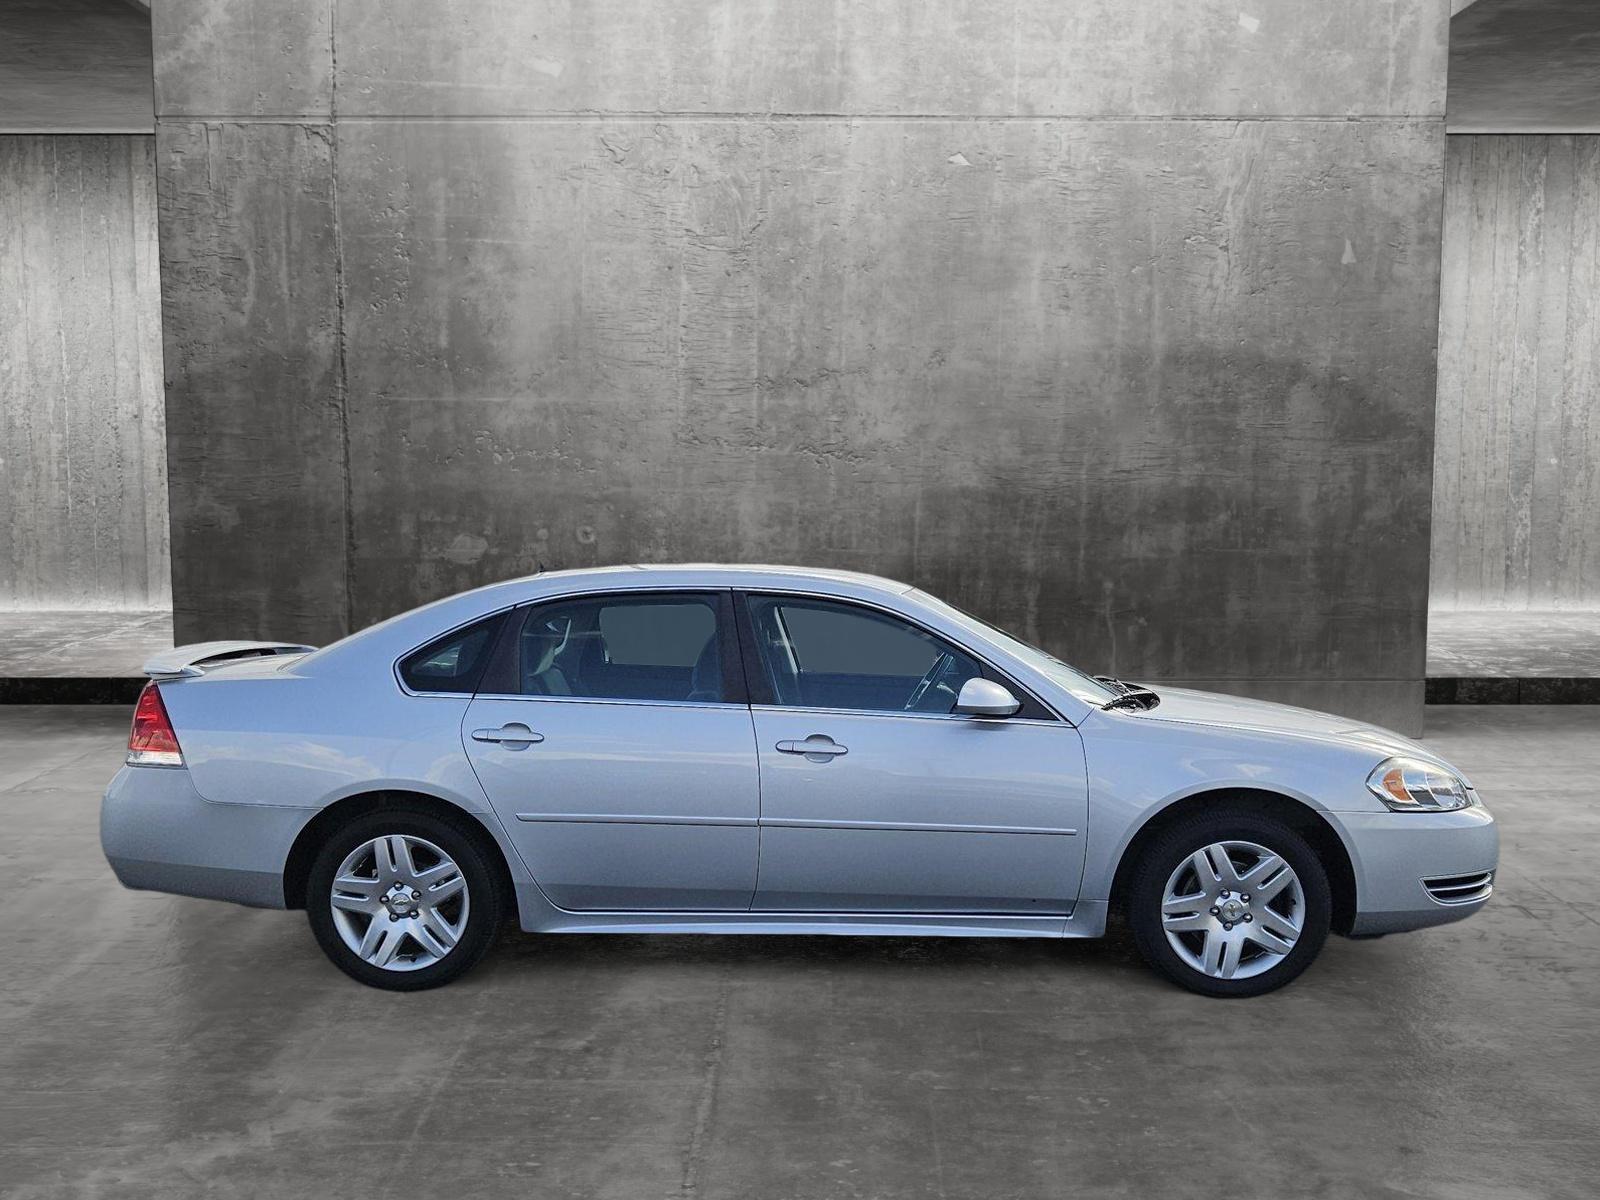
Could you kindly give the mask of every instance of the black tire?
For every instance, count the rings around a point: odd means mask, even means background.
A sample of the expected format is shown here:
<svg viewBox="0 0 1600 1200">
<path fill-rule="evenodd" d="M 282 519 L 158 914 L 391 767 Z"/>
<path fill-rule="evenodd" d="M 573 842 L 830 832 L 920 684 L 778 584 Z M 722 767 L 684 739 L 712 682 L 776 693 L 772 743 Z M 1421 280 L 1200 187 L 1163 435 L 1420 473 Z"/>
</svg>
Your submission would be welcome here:
<svg viewBox="0 0 1600 1200">
<path fill-rule="evenodd" d="M 311 929 L 323 951 L 338 968 L 357 981 L 379 989 L 408 992 L 437 987 L 455 980 L 473 967 L 492 945 L 504 911 L 505 899 L 499 875 L 465 826 L 428 813 L 398 808 L 382 810 L 354 818 L 333 832 L 319 849 L 308 873 L 306 908 Z M 332 900 L 333 878 L 346 857 L 366 842 L 390 835 L 407 835 L 434 844 L 454 861 L 466 883 L 465 924 L 453 948 L 430 964 L 404 970 L 388 969 L 363 960 L 345 941 L 335 923 Z M 423 950 L 420 944 L 407 942 L 414 952 Z"/>
<path fill-rule="evenodd" d="M 1331 896 L 1325 868 L 1306 840 L 1289 825 L 1261 813 L 1224 810 L 1204 813 L 1182 821 L 1158 836 L 1135 863 L 1126 900 L 1126 914 L 1140 953 L 1153 969 L 1188 990 L 1211 997 L 1242 998 L 1277 990 L 1301 974 L 1313 962 L 1327 938 L 1331 917 Z M 1282 858 L 1298 876 L 1304 900 L 1299 936 L 1287 955 L 1266 955 L 1253 943 L 1245 951 L 1263 961 L 1276 958 L 1276 963 L 1247 978 L 1223 978 L 1208 974 L 1182 957 L 1169 942 L 1163 923 L 1162 907 L 1169 878 L 1199 850 L 1220 842 L 1249 842 Z M 1193 934 L 1185 945 L 1199 945 L 1207 935 Z M 1276 899 L 1274 905 L 1287 907 L 1287 899 Z"/>
</svg>

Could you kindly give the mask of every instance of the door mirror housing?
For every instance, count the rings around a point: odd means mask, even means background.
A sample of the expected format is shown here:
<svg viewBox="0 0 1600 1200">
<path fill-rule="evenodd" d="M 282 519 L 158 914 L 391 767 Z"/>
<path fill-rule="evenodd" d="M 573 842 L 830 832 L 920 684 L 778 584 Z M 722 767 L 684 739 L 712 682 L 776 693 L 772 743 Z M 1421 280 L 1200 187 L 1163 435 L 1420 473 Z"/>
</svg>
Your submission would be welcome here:
<svg viewBox="0 0 1600 1200">
<path fill-rule="evenodd" d="M 1021 704 L 1005 686 L 991 680 L 975 677 L 969 679 L 962 685 L 954 711 L 969 716 L 985 718 L 1001 718 L 1013 715 L 1020 710 Z"/>
</svg>

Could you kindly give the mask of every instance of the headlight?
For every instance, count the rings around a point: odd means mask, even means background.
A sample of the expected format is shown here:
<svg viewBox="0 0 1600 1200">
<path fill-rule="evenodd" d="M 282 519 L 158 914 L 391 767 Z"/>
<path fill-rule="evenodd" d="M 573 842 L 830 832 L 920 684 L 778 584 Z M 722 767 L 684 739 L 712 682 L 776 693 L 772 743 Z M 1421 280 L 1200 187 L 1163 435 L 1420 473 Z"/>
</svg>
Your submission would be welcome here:
<svg viewBox="0 0 1600 1200">
<path fill-rule="evenodd" d="M 1367 779 L 1368 789 L 1393 811 L 1447 811 L 1465 808 L 1471 801 L 1470 792 L 1465 782 L 1453 773 L 1435 764 L 1417 758 L 1395 757 L 1387 760 L 1374 769 Z"/>
</svg>

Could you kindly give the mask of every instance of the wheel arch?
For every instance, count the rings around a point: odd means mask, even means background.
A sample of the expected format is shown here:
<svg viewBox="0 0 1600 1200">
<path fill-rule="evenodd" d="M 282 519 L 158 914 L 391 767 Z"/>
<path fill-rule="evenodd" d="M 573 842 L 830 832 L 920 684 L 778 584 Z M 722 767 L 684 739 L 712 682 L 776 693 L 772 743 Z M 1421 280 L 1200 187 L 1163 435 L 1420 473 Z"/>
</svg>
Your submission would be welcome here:
<svg viewBox="0 0 1600 1200">
<path fill-rule="evenodd" d="M 1348 848 L 1330 821 L 1311 805 L 1283 793 L 1264 789 L 1224 788 L 1191 794 L 1166 805 L 1149 816 L 1124 847 L 1117 863 L 1110 892 L 1110 908 L 1120 911 L 1137 862 L 1146 847 L 1174 824 L 1201 813 L 1228 811 L 1268 815 L 1283 821 L 1306 839 L 1326 870 L 1333 902 L 1332 927 L 1335 932 L 1348 934 L 1353 925 L 1357 903 L 1357 887 L 1354 866 Z"/>
<path fill-rule="evenodd" d="M 515 907 L 515 884 L 504 850 L 480 817 L 459 805 L 427 793 L 403 790 L 376 790 L 346 796 L 324 807 L 300 830 L 290 848 L 283 871 L 285 908 L 305 908 L 307 881 L 312 863 L 325 839 L 342 825 L 355 818 L 386 810 L 419 811 L 449 822 L 477 844 L 490 864 L 498 873 L 509 911 Z"/>
</svg>

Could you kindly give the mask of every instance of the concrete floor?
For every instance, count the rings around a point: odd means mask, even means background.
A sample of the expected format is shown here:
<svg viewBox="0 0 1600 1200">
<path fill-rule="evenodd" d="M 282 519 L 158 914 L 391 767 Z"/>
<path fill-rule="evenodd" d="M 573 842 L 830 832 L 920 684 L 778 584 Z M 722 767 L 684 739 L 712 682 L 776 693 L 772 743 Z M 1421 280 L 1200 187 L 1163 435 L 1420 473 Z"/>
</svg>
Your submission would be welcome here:
<svg viewBox="0 0 1600 1200">
<path fill-rule="evenodd" d="M 0 678 L 58 677 L 140 677 L 142 664 L 151 656 L 173 647 L 173 626 L 171 610 L 13 610 L 0 612 Z"/>
<path fill-rule="evenodd" d="M 512 936 L 460 985 L 408 997 L 361 989 L 326 964 L 299 916 L 121 890 L 96 847 L 97 793 L 118 762 L 126 711 L 58 707 L 0 710 L 0 803 L 5 814 L 6 956 L 0 986 L 0 1194 L 8 1198 L 381 1196 L 690 1197 L 1282 1197 L 1589 1198 L 1600 1166 L 1600 802 L 1600 707 L 1430 709 L 1430 740 L 1472 774 L 1504 825 L 1500 894 L 1483 914 L 1461 925 L 1373 942 L 1331 941 L 1320 962 L 1288 991 L 1250 1002 L 1207 1002 L 1147 974 L 1124 937 L 1098 942 Z"/>
<path fill-rule="evenodd" d="M 1560 677 L 1600 679 L 1600 610 L 1522 611 L 1431 611 L 1428 618 L 1427 677 L 1518 678 Z"/>
</svg>

